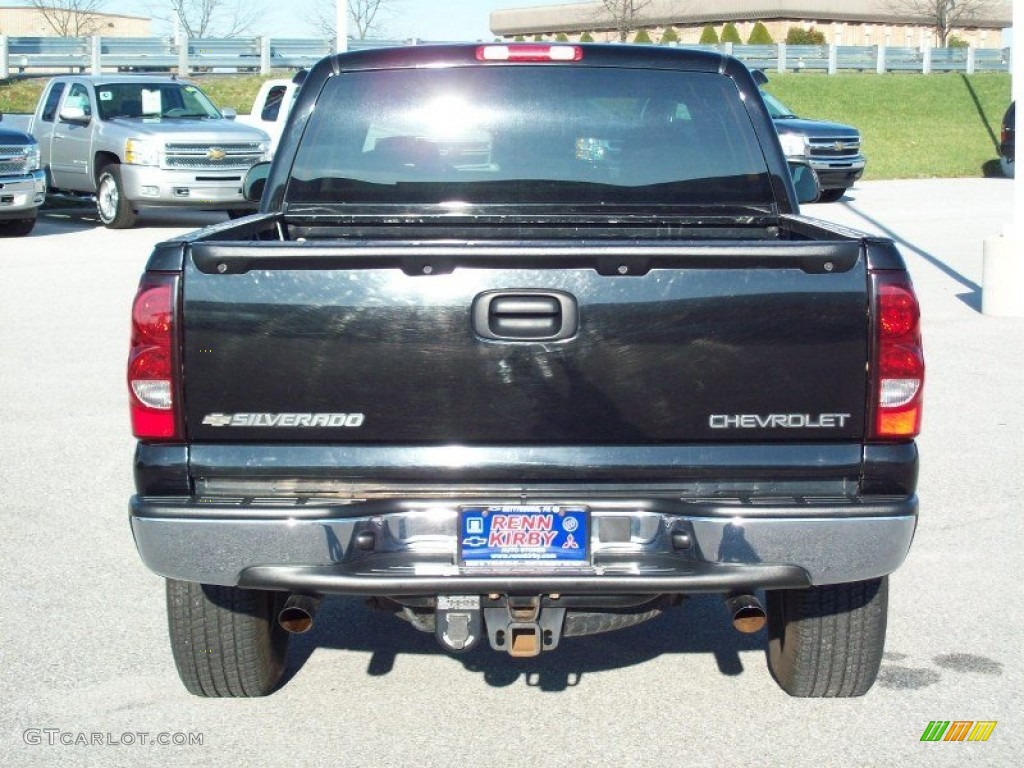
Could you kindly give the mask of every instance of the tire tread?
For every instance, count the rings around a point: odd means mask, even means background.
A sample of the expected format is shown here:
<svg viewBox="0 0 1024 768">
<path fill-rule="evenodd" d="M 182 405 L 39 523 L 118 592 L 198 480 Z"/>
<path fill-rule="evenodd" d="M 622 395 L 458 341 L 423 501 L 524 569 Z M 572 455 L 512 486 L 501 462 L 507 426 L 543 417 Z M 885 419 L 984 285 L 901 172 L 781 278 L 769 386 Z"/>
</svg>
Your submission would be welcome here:
<svg viewBox="0 0 1024 768">
<path fill-rule="evenodd" d="M 182 682 L 192 694 L 207 697 L 250 697 L 266 695 L 272 691 L 283 674 L 288 635 L 275 622 L 277 600 L 274 593 L 167 579 L 167 603 L 170 640 L 175 661 Z"/>
<path fill-rule="evenodd" d="M 778 684 L 790 695 L 801 697 L 851 697 L 864 695 L 874 683 L 880 666 L 886 630 L 888 585 L 887 577 L 867 581 L 814 587 L 802 590 L 781 590 L 768 593 L 769 630 L 770 634 L 768 654 L 769 667 Z"/>
</svg>

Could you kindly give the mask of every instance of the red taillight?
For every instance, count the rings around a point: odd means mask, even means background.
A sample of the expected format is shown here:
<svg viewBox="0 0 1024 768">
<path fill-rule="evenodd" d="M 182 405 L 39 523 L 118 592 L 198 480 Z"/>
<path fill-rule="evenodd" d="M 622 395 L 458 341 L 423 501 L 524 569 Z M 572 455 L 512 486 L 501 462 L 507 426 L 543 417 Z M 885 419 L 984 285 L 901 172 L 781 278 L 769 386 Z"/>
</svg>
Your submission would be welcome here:
<svg viewBox="0 0 1024 768">
<path fill-rule="evenodd" d="M 132 309 L 131 345 L 128 366 L 129 399 L 132 425 L 135 436 L 141 439 L 174 439 L 179 438 L 174 348 L 174 324 L 177 288 L 177 277 L 173 275 L 143 275 Z"/>
<path fill-rule="evenodd" d="M 583 52 L 581 47 L 573 45 L 545 44 L 523 44 L 501 45 L 495 44 L 480 46 L 476 49 L 476 58 L 480 61 L 537 62 L 578 61 L 583 58 Z"/>
<path fill-rule="evenodd" d="M 872 273 L 876 334 L 872 364 L 874 428 L 872 432 L 873 437 L 881 439 L 904 439 L 916 437 L 920 433 L 925 369 L 920 328 L 920 308 L 909 277 L 903 272 L 880 272 Z"/>
</svg>

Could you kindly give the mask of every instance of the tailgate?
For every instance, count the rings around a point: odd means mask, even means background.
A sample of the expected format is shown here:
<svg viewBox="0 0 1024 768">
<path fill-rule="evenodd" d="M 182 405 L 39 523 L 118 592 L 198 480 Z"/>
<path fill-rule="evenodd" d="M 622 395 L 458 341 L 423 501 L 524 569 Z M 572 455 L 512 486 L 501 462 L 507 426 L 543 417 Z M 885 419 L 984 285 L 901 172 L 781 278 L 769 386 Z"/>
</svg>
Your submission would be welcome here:
<svg viewBox="0 0 1024 768">
<path fill-rule="evenodd" d="M 390 243 L 350 246 L 192 244 L 184 281 L 184 398 L 190 439 L 197 441 L 566 445 L 859 440 L 864 434 L 869 343 L 866 269 L 859 242 L 802 243 L 770 241 L 707 245 L 471 245 L 406 248 Z"/>
</svg>

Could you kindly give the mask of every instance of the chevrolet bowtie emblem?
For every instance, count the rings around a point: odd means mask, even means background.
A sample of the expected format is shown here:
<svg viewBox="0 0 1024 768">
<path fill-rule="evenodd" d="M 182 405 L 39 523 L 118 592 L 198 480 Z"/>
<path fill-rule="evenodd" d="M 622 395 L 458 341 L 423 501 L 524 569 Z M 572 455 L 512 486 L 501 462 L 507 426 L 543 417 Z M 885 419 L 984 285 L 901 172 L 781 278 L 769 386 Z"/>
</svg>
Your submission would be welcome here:
<svg viewBox="0 0 1024 768">
<path fill-rule="evenodd" d="M 210 147 L 206 153 L 206 157 L 210 160 L 215 161 L 223 160 L 226 156 L 226 152 L 224 150 L 217 147 Z"/>
<path fill-rule="evenodd" d="M 846 149 L 846 143 L 841 141 L 835 141 L 834 147 L 836 151 L 842 151 Z"/>
</svg>

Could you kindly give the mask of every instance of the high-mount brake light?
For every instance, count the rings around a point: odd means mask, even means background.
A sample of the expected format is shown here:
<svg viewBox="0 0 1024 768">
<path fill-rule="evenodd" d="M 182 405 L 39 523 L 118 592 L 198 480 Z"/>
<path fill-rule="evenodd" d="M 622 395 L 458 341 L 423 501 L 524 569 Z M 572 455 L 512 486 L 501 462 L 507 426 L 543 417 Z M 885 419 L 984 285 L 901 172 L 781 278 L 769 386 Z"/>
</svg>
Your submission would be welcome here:
<svg viewBox="0 0 1024 768">
<path fill-rule="evenodd" d="M 180 437 L 177 401 L 177 382 L 175 356 L 175 315 L 178 279 L 176 275 L 147 274 L 142 277 L 132 309 L 131 343 L 128 366 L 129 401 L 133 433 L 140 439 L 172 440 Z"/>
<path fill-rule="evenodd" d="M 903 272 L 879 272 L 872 273 L 873 300 L 876 317 L 876 336 L 874 346 L 873 370 L 874 414 L 873 437 L 881 439 L 905 439 L 917 437 L 921 427 L 925 367 L 920 326 L 920 308 L 910 280 Z"/>
<path fill-rule="evenodd" d="M 476 51 L 476 58 L 480 61 L 538 62 L 555 62 L 578 61 L 583 58 L 583 49 L 579 46 L 553 44 L 515 44 L 513 45 L 489 45 L 479 46 Z"/>
</svg>

